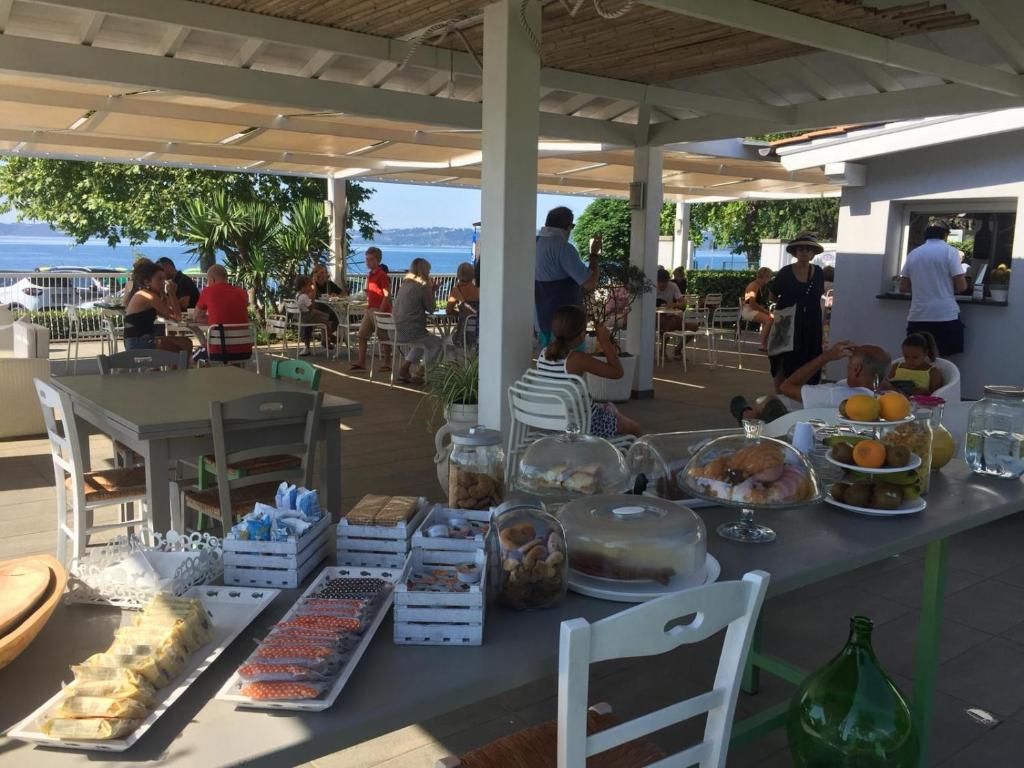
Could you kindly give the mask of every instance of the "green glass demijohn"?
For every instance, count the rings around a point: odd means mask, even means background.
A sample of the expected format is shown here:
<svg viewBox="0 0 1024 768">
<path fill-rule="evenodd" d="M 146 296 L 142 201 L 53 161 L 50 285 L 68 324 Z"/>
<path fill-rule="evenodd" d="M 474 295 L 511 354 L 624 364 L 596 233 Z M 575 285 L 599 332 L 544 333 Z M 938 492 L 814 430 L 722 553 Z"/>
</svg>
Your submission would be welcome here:
<svg viewBox="0 0 1024 768">
<path fill-rule="evenodd" d="M 908 704 L 893 681 L 881 667 L 871 645 L 872 622 L 867 617 L 852 617 L 849 639 L 839 654 L 803 682 L 793 699 L 787 717 L 788 739 L 794 765 L 798 768 L 907 768 L 917 765 L 919 747 Z"/>
</svg>

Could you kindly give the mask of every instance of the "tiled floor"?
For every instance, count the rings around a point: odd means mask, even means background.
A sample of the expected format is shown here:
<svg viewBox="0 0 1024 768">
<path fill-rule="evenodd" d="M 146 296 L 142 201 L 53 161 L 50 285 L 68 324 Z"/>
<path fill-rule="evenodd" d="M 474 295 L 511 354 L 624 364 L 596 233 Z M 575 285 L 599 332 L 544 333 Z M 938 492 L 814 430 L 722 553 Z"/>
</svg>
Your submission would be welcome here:
<svg viewBox="0 0 1024 768">
<path fill-rule="evenodd" d="M 1023 764 L 1019 754 L 1024 740 L 1024 518 L 1016 516 L 952 539 L 932 745 L 932 764 L 943 768 L 1008 767 Z M 912 552 L 769 601 L 764 614 L 764 648 L 810 669 L 826 661 L 844 643 L 848 618 L 858 612 L 874 619 L 876 652 L 906 693 L 910 692 L 923 553 Z M 346 365 L 325 365 L 322 389 L 364 402 L 365 414 L 346 423 L 342 457 L 343 504 L 346 508 L 362 495 L 386 487 L 389 492 L 440 495 L 433 464 L 433 436 L 425 422 L 427 410 L 414 390 L 388 387 L 344 372 Z M 464 752 L 502 734 L 555 717 L 555 681 L 551 678 L 389 734 L 315 761 L 316 766 L 335 768 L 416 768 L 431 766 L 439 756 Z M 736 369 L 734 355 L 722 354 L 725 367 L 714 370 L 697 363 L 684 375 L 678 362 L 656 370 L 656 399 L 626 403 L 622 409 L 653 432 L 730 426 L 725 403 L 737 392 L 752 396 L 765 392 L 769 384 L 764 359 L 744 354 L 744 370 Z M 0 442 L 0 558 L 51 550 L 54 542 L 53 474 L 47 447 L 41 439 Z M 710 678 L 718 648 L 712 642 L 637 664 L 621 663 L 596 668 L 592 682 L 594 700 L 607 700 L 624 716 L 641 713 L 682 697 Z M 791 765 L 783 733 L 731 752 L 729 766 L 775 768 Z M 759 695 L 740 698 L 739 717 L 788 698 L 793 688 L 765 675 Z M 967 707 L 985 708 L 1001 721 L 995 728 L 981 726 L 964 714 Z M 671 729 L 657 735 L 669 748 L 693 733 L 692 727 Z M 93 438 L 95 456 L 109 456 L 109 440 Z"/>
</svg>

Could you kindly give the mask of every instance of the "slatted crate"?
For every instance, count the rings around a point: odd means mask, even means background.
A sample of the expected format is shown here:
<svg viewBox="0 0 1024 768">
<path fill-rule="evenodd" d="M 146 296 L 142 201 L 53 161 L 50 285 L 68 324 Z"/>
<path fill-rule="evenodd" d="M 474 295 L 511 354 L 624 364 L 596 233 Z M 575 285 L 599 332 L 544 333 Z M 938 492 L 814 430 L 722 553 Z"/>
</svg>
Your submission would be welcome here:
<svg viewBox="0 0 1024 768">
<path fill-rule="evenodd" d="M 403 568 L 412 547 L 411 540 L 413 535 L 426 515 L 430 506 L 425 498 L 419 498 L 417 510 L 411 519 L 394 526 L 351 525 L 346 518 L 342 518 L 337 525 L 337 561 L 339 565 L 381 568 Z"/>
<path fill-rule="evenodd" d="M 412 548 L 439 551 L 471 552 L 485 549 L 488 541 L 494 530 L 491 510 L 465 510 L 448 508 L 436 503 L 430 509 L 412 538 Z M 490 524 L 491 528 L 486 535 L 477 534 L 466 538 L 448 537 L 429 537 L 426 532 L 432 526 L 438 524 L 450 525 L 452 517 L 460 517 L 473 521 Z"/>
<path fill-rule="evenodd" d="M 485 551 L 461 552 L 414 549 L 402 577 L 395 589 L 394 606 L 394 643 L 399 644 L 444 645 L 482 645 L 487 599 L 487 555 Z M 408 588 L 408 581 L 412 574 L 432 570 L 454 571 L 456 565 L 468 562 L 476 564 L 482 573 L 479 583 L 471 585 L 466 592 L 438 592 L 414 591 Z"/>
<path fill-rule="evenodd" d="M 225 585 L 253 587 L 296 588 L 316 566 L 324 561 L 330 554 L 330 517 L 326 514 L 300 537 L 293 537 L 284 542 L 254 541 L 226 537 L 222 542 Z"/>
</svg>

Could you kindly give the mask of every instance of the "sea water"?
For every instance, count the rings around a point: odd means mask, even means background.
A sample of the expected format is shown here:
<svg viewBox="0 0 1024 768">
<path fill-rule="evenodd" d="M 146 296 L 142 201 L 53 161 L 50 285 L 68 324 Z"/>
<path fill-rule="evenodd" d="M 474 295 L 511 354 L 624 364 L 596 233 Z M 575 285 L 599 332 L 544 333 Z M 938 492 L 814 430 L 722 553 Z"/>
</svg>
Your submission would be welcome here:
<svg viewBox="0 0 1024 768">
<path fill-rule="evenodd" d="M 965 460 L 974 472 L 1005 478 L 1018 478 L 1024 471 L 1024 435 L 1005 431 L 993 430 L 967 432 L 965 442 Z"/>
</svg>

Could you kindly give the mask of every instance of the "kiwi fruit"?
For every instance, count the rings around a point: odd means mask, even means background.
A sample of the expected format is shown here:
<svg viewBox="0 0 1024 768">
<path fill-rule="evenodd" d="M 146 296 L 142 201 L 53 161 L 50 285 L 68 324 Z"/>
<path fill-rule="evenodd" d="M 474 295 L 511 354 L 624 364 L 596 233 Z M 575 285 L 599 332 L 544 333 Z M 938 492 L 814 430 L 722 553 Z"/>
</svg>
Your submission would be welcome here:
<svg viewBox="0 0 1024 768">
<path fill-rule="evenodd" d="M 894 510 L 899 508 L 903 502 L 904 498 L 903 491 L 901 487 L 885 483 L 875 483 L 871 496 L 871 506 L 877 509 L 888 510 Z"/>
<path fill-rule="evenodd" d="M 853 446 L 848 443 L 839 443 L 832 448 L 832 456 L 834 460 L 844 464 L 854 465 L 853 452 Z"/>
<path fill-rule="evenodd" d="M 866 483 L 856 483 L 847 487 L 844 492 L 842 502 L 854 506 L 867 507 L 872 497 L 872 486 Z"/>
<path fill-rule="evenodd" d="M 831 485 L 829 491 L 830 496 L 834 499 L 841 502 L 844 500 L 844 496 L 846 492 L 850 487 L 850 485 L 846 483 L 836 483 Z"/>
<path fill-rule="evenodd" d="M 891 468 L 898 468 L 907 466 L 910 462 L 911 454 L 907 447 L 899 445 L 886 445 L 886 456 L 885 465 Z"/>
</svg>

